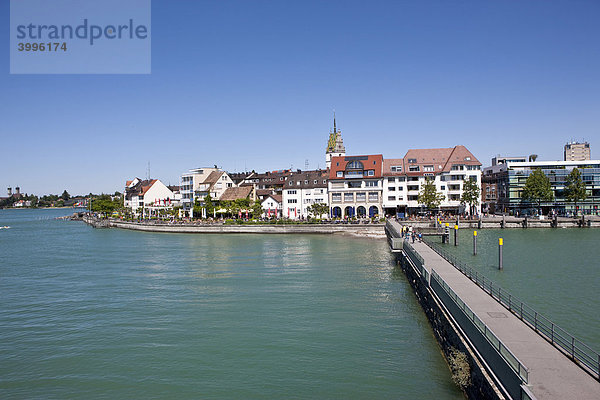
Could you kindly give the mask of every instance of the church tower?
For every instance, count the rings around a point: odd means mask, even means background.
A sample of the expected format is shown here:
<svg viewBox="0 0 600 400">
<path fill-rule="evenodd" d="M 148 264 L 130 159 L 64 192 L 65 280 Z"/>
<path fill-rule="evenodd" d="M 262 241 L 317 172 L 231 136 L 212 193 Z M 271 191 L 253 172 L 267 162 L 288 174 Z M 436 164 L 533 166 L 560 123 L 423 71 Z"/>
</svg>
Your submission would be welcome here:
<svg viewBox="0 0 600 400">
<path fill-rule="evenodd" d="M 326 150 L 326 168 L 330 169 L 331 165 L 331 161 L 332 157 L 337 156 L 345 156 L 345 149 L 341 135 L 341 131 L 337 129 L 336 124 L 335 113 L 334 111 L 333 132 L 330 131 L 329 138 Z"/>
</svg>

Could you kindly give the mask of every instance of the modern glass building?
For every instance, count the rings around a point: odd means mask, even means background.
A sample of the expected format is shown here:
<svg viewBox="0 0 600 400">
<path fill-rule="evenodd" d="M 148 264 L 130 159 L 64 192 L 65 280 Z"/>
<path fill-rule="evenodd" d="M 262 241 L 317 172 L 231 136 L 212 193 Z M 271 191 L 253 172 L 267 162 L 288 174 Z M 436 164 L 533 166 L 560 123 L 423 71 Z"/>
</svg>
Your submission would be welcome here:
<svg viewBox="0 0 600 400">
<path fill-rule="evenodd" d="M 496 201 L 493 207 L 496 212 L 525 213 L 531 209 L 537 209 L 537 204 L 523 199 L 522 194 L 528 177 L 534 169 L 540 169 L 549 178 L 555 198 L 552 202 L 542 202 L 541 207 L 544 215 L 553 210 L 562 215 L 573 215 L 577 210 L 579 214 L 592 215 L 600 215 L 600 160 L 585 160 L 583 161 L 546 161 L 524 162 L 507 162 L 501 165 L 484 169 L 484 180 L 496 185 Z M 566 199 L 566 182 L 568 176 L 574 168 L 579 168 L 587 193 L 587 198 L 575 204 Z"/>
</svg>

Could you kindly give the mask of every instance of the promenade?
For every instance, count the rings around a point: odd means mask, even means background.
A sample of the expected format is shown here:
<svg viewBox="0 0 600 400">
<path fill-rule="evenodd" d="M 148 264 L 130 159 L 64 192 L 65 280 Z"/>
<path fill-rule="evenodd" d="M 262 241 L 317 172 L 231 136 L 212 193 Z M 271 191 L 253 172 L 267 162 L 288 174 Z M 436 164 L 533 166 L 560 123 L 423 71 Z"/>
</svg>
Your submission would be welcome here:
<svg viewBox="0 0 600 400">
<path fill-rule="evenodd" d="M 433 270 L 496 336 L 528 370 L 528 382 L 526 386 L 536 399 L 600 399 L 600 382 L 585 371 L 527 325 L 438 254 L 425 243 L 415 242 L 412 246 L 424 260 L 424 267 L 431 276 Z M 393 223 L 399 230 L 399 223 Z"/>
</svg>

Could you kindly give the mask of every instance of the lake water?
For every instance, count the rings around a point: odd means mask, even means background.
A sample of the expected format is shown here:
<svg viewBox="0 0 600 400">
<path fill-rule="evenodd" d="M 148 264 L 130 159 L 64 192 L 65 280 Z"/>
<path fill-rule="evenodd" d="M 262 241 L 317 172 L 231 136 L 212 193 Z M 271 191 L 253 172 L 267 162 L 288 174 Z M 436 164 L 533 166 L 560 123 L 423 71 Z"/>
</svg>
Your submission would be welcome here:
<svg viewBox="0 0 600 400">
<path fill-rule="evenodd" d="M 11 226 L 0 231 L 0 399 L 24 398 L 127 399 L 167 398 L 171 399 L 321 399 L 332 398 L 355 399 L 462 399 L 462 394 L 453 384 L 430 327 L 402 272 L 395 268 L 384 241 L 322 235 L 196 235 L 144 233 L 113 229 L 93 229 L 80 222 L 56 221 L 53 217 L 69 214 L 71 210 L 0 210 L 0 226 Z"/>
</svg>

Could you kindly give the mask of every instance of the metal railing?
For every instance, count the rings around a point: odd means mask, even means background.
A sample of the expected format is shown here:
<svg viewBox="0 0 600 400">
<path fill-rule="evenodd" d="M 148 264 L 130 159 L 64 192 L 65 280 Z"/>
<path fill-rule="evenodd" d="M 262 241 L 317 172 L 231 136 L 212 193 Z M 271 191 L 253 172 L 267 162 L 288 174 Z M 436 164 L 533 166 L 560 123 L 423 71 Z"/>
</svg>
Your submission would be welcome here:
<svg viewBox="0 0 600 400">
<path fill-rule="evenodd" d="M 483 335 L 492 346 L 502 357 L 524 383 L 528 383 L 528 369 L 502 342 L 487 326 L 462 300 L 446 283 L 435 271 L 431 271 L 431 279 L 437 280 L 437 282 L 455 303 L 468 319 L 472 321 L 474 325 Z"/>
<path fill-rule="evenodd" d="M 485 291 L 506 308 L 530 326 L 536 332 L 579 364 L 590 370 L 595 375 L 596 379 L 600 379 L 600 354 L 584 343 L 526 304 L 521 300 L 511 294 L 480 273 L 461 261 L 455 256 L 446 251 L 439 245 L 430 241 L 424 242 L 437 253 Z"/>
</svg>

